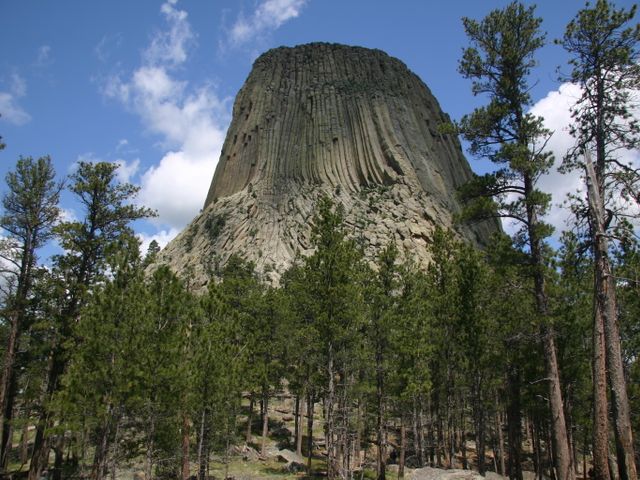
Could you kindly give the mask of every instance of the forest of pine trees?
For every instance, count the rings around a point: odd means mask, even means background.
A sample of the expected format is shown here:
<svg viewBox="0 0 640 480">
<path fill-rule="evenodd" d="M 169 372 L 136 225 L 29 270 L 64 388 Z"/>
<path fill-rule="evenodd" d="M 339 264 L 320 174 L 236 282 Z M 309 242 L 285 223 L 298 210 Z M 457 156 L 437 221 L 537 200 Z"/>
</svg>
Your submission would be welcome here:
<svg viewBox="0 0 640 480">
<path fill-rule="evenodd" d="M 345 480 L 366 474 L 384 480 L 395 463 L 400 478 L 408 467 L 468 468 L 521 480 L 526 469 L 540 479 L 636 480 L 640 453 L 640 245 L 633 210 L 624 207 L 640 203 L 640 173 L 617 159 L 617 151 L 638 148 L 640 128 L 632 113 L 633 92 L 640 88 L 639 46 L 640 27 L 633 23 L 636 6 L 626 11 L 601 0 L 580 11 L 557 42 L 571 55 L 569 79 L 582 87 L 583 94 L 573 109 L 575 147 L 561 160 L 564 171 L 579 169 L 584 174 L 586 197 L 570 199 L 576 224 L 550 243 L 552 228 L 543 221 L 552 199 L 537 184 L 554 162 L 544 146 L 552 133 L 530 112 L 531 73 L 536 66 L 535 53 L 547 41 L 534 9 L 515 2 L 481 20 L 462 19 L 469 41 L 459 65 L 460 74 L 472 81 L 473 93 L 486 103 L 454 125 L 443 126 L 467 139 L 472 154 L 495 162 L 496 172 L 476 178 L 456 193 L 467 202 L 460 222 L 490 217 L 514 218 L 521 228 L 511 237 L 498 233 L 483 252 L 464 242 L 454 232 L 436 229 L 427 247 L 433 262 L 421 269 L 390 243 L 373 260 L 364 258 L 363 248 L 346 225 L 344 207 L 327 197 L 318 198 L 311 228 L 312 256 L 298 258 L 276 286 L 268 285 L 240 251 L 214 272 L 205 293 L 194 293 L 189 283 L 155 260 L 160 247 L 153 241 L 144 255 L 131 223 L 155 213 L 132 202 L 138 187 L 118 181 L 116 163 L 80 163 L 68 180 L 58 181 L 50 158 L 21 158 L 7 177 L 0 223 L 2 368 L 0 382 L 0 468 L 4 477 L 19 471 L 30 479 L 115 478 L 122 465 L 136 463 L 147 478 L 208 479 L 212 457 L 226 462 L 233 446 L 249 444 L 264 458 L 275 404 L 290 396 L 294 406 L 290 448 L 306 459 L 306 475 Z M 63 220 L 58 200 L 64 188 L 75 197 L 82 213 L 78 220 Z M 53 240 L 60 252 L 43 262 L 38 252 Z"/>
</svg>

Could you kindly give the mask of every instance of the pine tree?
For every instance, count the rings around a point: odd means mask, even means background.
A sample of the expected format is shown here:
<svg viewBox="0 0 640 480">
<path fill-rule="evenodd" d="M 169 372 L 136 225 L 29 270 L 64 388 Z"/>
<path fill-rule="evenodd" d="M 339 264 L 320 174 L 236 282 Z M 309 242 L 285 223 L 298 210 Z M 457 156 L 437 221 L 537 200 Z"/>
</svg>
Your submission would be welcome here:
<svg viewBox="0 0 640 480">
<path fill-rule="evenodd" d="M 378 270 L 372 282 L 369 301 L 371 322 L 368 328 L 369 332 L 374 373 L 375 395 L 375 406 L 377 457 L 377 480 L 384 480 L 386 476 L 387 446 L 387 418 L 389 414 L 389 401 L 393 372 L 395 371 L 392 358 L 394 353 L 392 340 L 394 327 L 398 326 L 398 299 L 400 284 L 398 260 L 398 250 L 394 243 L 390 243 L 379 255 L 377 261 Z"/>
<path fill-rule="evenodd" d="M 574 449 L 582 453 L 582 473 L 587 474 L 587 456 L 591 456 L 592 420 L 599 422 L 608 421 L 608 415 L 596 415 L 591 418 L 594 405 L 593 396 L 591 360 L 592 356 L 592 342 L 590 337 L 594 299 L 593 294 L 593 260 L 582 241 L 573 233 L 565 232 L 561 237 L 561 247 L 558 252 L 558 263 L 559 277 L 556 282 L 553 294 L 555 299 L 559 341 L 559 354 L 565 375 L 565 384 L 567 412 L 571 416 L 574 431 L 573 438 Z"/>
<path fill-rule="evenodd" d="M 289 368 L 287 374 L 287 378 L 292 386 L 298 389 L 305 402 L 307 411 L 307 423 L 306 427 L 307 441 L 305 446 L 307 457 L 307 474 L 311 475 L 311 464 L 313 453 L 314 406 L 320 395 L 324 378 L 323 371 L 324 363 L 322 359 L 322 340 L 317 330 L 318 326 L 315 321 L 315 297 L 307 282 L 307 270 L 302 262 L 297 262 L 284 273 L 281 281 L 284 294 L 283 299 L 286 323 L 285 329 L 289 332 L 290 343 L 287 353 L 289 360 Z M 298 441 L 302 442 L 302 431 L 303 425 L 299 424 Z M 304 418 L 299 412 L 299 422 Z"/>
<path fill-rule="evenodd" d="M 3 199 L 4 212 L 0 220 L 0 227 L 4 230 L 6 237 L 1 244 L 0 257 L 10 267 L 3 271 L 3 282 L 8 282 L 9 290 L 4 301 L 5 305 L 2 314 L 10 326 L 0 383 L 0 458 L 2 467 L 6 468 L 7 456 L 10 446 L 8 434 L 16 390 L 16 373 L 14 368 L 20 338 L 26 327 L 28 305 L 32 290 L 37 262 L 37 250 L 51 238 L 53 227 L 59 216 L 58 200 L 62 185 L 55 181 L 55 173 L 50 157 L 42 157 L 37 160 L 27 157 L 18 160 L 15 170 L 7 174 L 6 179 L 8 190 Z"/>
<path fill-rule="evenodd" d="M 632 113 L 633 90 L 640 87 L 640 49 L 640 25 L 632 23 L 636 10 L 635 5 L 628 10 L 616 8 L 606 0 L 599 0 L 591 7 L 588 3 L 567 26 L 564 36 L 558 42 L 572 55 L 570 80 L 582 87 L 582 95 L 573 108 L 572 115 L 575 123 L 571 131 L 577 142 L 576 147 L 569 152 L 562 163 L 565 170 L 584 168 L 588 185 L 587 206 L 583 211 L 588 219 L 595 263 L 594 356 L 594 390 L 596 417 L 594 433 L 594 457 L 596 479 L 609 479 L 606 463 L 608 426 L 605 420 L 607 409 L 605 374 L 608 378 L 611 395 L 619 475 L 622 480 L 633 480 L 637 478 L 627 390 L 622 361 L 614 279 L 611 275 L 608 230 L 631 204 L 640 204 L 640 173 L 630 164 L 623 163 L 618 155 L 621 148 L 636 148 L 640 143 L 640 125 Z M 589 163 L 589 152 L 595 150 L 595 168 Z"/>
<path fill-rule="evenodd" d="M 436 354 L 435 329 L 436 321 L 431 314 L 430 300 L 427 276 L 409 261 L 399 267 L 399 296 L 397 310 L 397 323 L 391 331 L 391 349 L 394 353 L 392 363 L 388 368 L 393 372 L 391 392 L 393 393 L 395 411 L 401 421 L 401 449 L 399 463 L 399 476 L 404 475 L 404 454 L 408 447 L 403 439 L 407 428 L 411 428 L 413 435 L 413 449 L 420 465 L 426 465 L 423 417 L 424 404 L 433 390 L 433 373 L 431 368 Z"/>
<path fill-rule="evenodd" d="M 182 455 L 181 432 L 186 405 L 185 393 L 188 388 L 192 372 L 189 366 L 189 355 L 193 317 L 193 301 L 184 284 L 167 266 L 161 266 L 153 272 L 147 284 L 148 296 L 147 311 L 141 322 L 144 327 L 144 334 L 149 343 L 141 348 L 139 367 L 141 371 L 140 385 L 141 391 L 141 401 L 139 405 L 138 416 L 141 420 L 141 429 L 145 439 L 145 474 L 150 479 L 155 475 L 175 478 L 181 475 L 181 461 Z"/>
<path fill-rule="evenodd" d="M 492 298 L 488 308 L 495 318 L 500 320 L 500 327 L 495 340 L 499 344 L 498 351 L 503 352 L 498 369 L 504 380 L 503 385 L 497 385 L 495 391 L 496 410 L 505 409 L 507 432 L 508 454 L 505 458 L 501 434 L 503 421 L 500 414 L 496 420 L 497 440 L 497 449 L 500 453 L 501 471 L 513 478 L 522 477 L 522 442 L 523 406 L 528 377 L 527 371 L 531 362 L 538 362 L 538 357 L 532 354 L 531 341 L 538 333 L 537 323 L 530 320 L 536 316 L 535 300 L 531 294 L 533 288 L 527 253 L 513 247 L 511 238 L 501 235 L 495 237 L 488 250 L 488 262 L 492 272 L 488 289 Z M 540 375 L 530 380 L 540 379 Z"/>
<path fill-rule="evenodd" d="M 304 267 L 305 283 L 309 293 L 308 301 L 310 320 L 317 335 L 321 349 L 315 358 L 321 359 L 324 382 L 324 401 L 325 435 L 327 447 L 327 474 L 329 478 L 347 477 L 350 466 L 346 463 L 350 424 L 350 392 L 354 385 L 357 368 L 353 363 L 358 360 L 356 341 L 362 320 L 362 290 L 358 272 L 362 271 L 360 264 L 362 256 L 353 242 L 346 238 L 343 207 L 334 205 L 326 196 L 319 200 L 313 221 L 312 234 L 312 243 L 316 250 L 314 254 L 306 259 Z"/>
<path fill-rule="evenodd" d="M 137 192 L 138 188 L 126 183 L 122 184 L 116 181 L 117 164 L 105 162 L 94 163 L 80 162 L 76 172 L 72 174 L 70 190 L 74 193 L 84 210 L 85 216 L 82 221 L 69 221 L 61 223 L 56 230 L 59 241 L 65 253 L 54 257 L 54 268 L 56 276 L 62 284 L 60 291 L 64 291 L 55 320 L 56 333 L 51 346 L 51 359 L 47 373 L 46 390 L 42 402 L 30 464 L 29 480 L 38 480 L 48 461 L 49 447 L 45 433 L 54 421 L 53 414 L 48 407 L 48 403 L 60 387 L 60 380 L 67 366 L 70 346 L 73 342 L 72 327 L 77 318 L 90 290 L 101 278 L 104 272 L 108 250 L 125 234 L 131 234 L 130 222 L 153 214 L 150 210 L 128 203 Z"/>
<path fill-rule="evenodd" d="M 149 337 L 144 325 L 149 306 L 139 254 L 139 244 L 136 238 L 130 236 L 122 238 L 119 246 L 107 256 L 112 276 L 93 290 L 90 300 L 82 310 L 79 322 L 73 328 L 74 336 L 80 340 L 71 353 L 68 369 L 62 381 L 64 387 L 57 396 L 56 402 L 65 412 L 65 426 L 95 439 L 94 456 L 90 472 L 90 479 L 103 480 L 109 461 L 113 474 L 117 468 L 119 440 L 122 436 L 123 419 L 135 412 L 135 406 L 143 393 L 140 367 L 142 363 L 141 353 L 148 347 Z"/>
<path fill-rule="evenodd" d="M 485 454 L 490 408 L 497 382 L 501 372 L 501 352 L 498 332 L 499 328 L 491 309 L 490 283 L 490 272 L 486 263 L 479 252 L 469 245 L 459 245 L 455 259 L 457 279 L 456 293 L 458 297 L 456 304 L 458 306 L 456 335 L 460 349 L 461 369 L 464 373 L 462 383 L 469 391 L 474 425 L 477 457 L 477 467 L 480 474 L 484 475 L 486 468 L 486 458 Z M 463 450 L 464 459 L 467 455 Z"/>
<path fill-rule="evenodd" d="M 210 283 L 207 293 L 200 299 L 200 313 L 194 326 L 193 335 L 193 376 L 194 422 L 197 432 L 198 444 L 197 448 L 198 480 L 206 478 L 210 453 L 216 446 L 227 455 L 229 444 L 234 438 L 236 419 L 239 413 L 241 394 L 243 388 L 247 386 L 246 377 L 250 370 L 247 341 L 242 337 L 241 320 L 242 312 L 233 307 L 244 300 L 242 296 L 235 296 L 234 292 L 239 293 L 238 284 L 228 276 L 229 282 L 236 285 L 225 291 L 230 285 Z M 243 267 L 239 270 L 248 273 Z"/>
<path fill-rule="evenodd" d="M 485 157 L 502 166 L 498 171 L 478 178 L 466 187 L 463 193 L 471 202 L 468 210 L 471 215 L 495 215 L 514 219 L 522 225 L 516 237 L 530 254 L 531 273 L 534 283 L 536 306 L 539 318 L 549 384 L 549 395 L 558 475 L 561 480 L 572 480 L 574 476 L 570 446 L 564 411 L 554 328 L 550 316 L 544 253 L 544 238 L 550 234 L 550 227 L 541 220 L 548 207 L 550 198 L 538 189 L 536 184 L 541 175 L 547 172 L 552 162 L 551 154 L 542 151 L 550 133 L 542 127 L 542 119 L 525 112 L 531 104 L 529 76 L 536 63 L 534 54 L 544 43 L 544 34 L 540 32 L 541 19 L 535 17 L 534 7 L 525 8 L 522 4 L 515 2 L 500 10 L 493 10 L 481 23 L 467 18 L 463 19 L 465 30 L 474 46 L 466 49 L 460 62 L 460 71 L 465 77 L 473 79 L 473 94 L 488 94 L 489 103 L 463 118 L 460 125 L 463 136 L 471 143 L 471 153 Z"/>
</svg>

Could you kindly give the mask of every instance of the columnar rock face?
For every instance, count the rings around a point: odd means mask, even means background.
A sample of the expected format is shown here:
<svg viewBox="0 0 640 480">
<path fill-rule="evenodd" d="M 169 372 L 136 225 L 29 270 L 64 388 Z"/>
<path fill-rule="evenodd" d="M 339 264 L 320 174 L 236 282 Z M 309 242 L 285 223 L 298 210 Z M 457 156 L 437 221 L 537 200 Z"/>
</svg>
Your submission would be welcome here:
<svg viewBox="0 0 640 480">
<path fill-rule="evenodd" d="M 196 288 L 201 287 L 233 252 L 255 262 L 265 277 L 275 282 L 298 254 L 311 254 L 310 225 L 316 200 L 325 193 L 345 206 L 348 225 L 371 259 L 387 242 L 396 242 L 404 254 L 424 263 L 430 261 L 426 246 L 437 225 L 455 229 L 460 236 L 481 245 L 499 228 L 494 221 L 470 225 L 456 225 L 454 217 L 461 209 L 455 191 L 473 176 L 455 136 L 441 133 L 438 128 L 449 120 L 423 82 L 400 61 L 378 50 L 331 44 L 310 44 L 291 48 L 282 47 L 268 51 L 257 59 L 234 104 L 233 117 L 203 210 L 184 231 L 161 252 L 160 260 L 190 278 Z"/>
</svg>

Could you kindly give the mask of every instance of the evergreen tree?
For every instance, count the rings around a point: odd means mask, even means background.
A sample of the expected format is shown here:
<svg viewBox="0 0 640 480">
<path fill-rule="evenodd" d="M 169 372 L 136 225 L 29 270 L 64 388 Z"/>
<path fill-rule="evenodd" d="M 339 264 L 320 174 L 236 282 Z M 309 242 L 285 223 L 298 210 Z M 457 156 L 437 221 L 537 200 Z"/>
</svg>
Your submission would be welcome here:
<svg viewBox="0 0 640 480">
<path fill-rule="evenodd" d="M 469 214 L 474 215 L 495 215 L 515 219 L 522 227 L 517 236 L 520 244 L 528 250 L 546 362 L 557 472 L 561 480 L 572 480 L 574 476 L 571 453 L 564 411 L 554 328 L 550 316 L 544 253 L 544 238 L 550 234 L 550 227 L 541 220 L 548 207 L 550 198 L 536 187 L 537 181 L 550 168 L 552 161 L 551 155 L 543 151 L 549 132 L 542 127 L 542 119 L 525 112 L 531 104 L 529 76 L 536 63 L 534 54 L 544 43 L 544 35 L 540 31 L 541 19 L 535 17 L 534 7 L 525 8 L 522 4 L 515 2 L 500 10 L 493 10 L 481 23 L 467 18 L 463 19 L 465 30 L 473 45 L 465 50 L 460 65 L 460 71 L 465 77 L 473 79 L 473 94 L 488 94 L 489 103 L 463 118 L 460 125 L 462 134 L 471 144 L 471 153 L 488 158 L 503 167 L 493 173 L 479 177 L 465 188 L 463 194 L 470 201 Z"/>
<path fill-rule="evenodd" d="M 55 315 L 55 325 L 56 333 L 52 340 L 49 367 L 47 372 L 46 391 L 42 400 L 31 459 L 29 480 L 38 480 L 48 461 L 49 446 L 45 435 L 46 429 L 52 426 L 54 419 L 48 405 L 51 398 L 60 389 L 60 380 L 67 366 L 69 350 L 73 342 L 72 327 L 77 318 L 91 288 L 101 279 L 105 269 L 108 249 L 124 235 L 132 233 L 128 223 L 153 214 L 150 210 L 133 205 L 129 203 L 139 188 L 126 183 L 122 184 L 116 181 L 117 164 L 105 162 L 94 163 L 80 162 L 76 171 L 71 177 L 70 189 L 76 196 L 84 210 L 85 216 L 82 221 L 69 221 L 61 223 L 57 228 L 57 234 L 64 253 L 53 258 L 56 277 L 62 284 L 59 308 Z"/>
<path fill-rule="evenodd" d="M 461 369 L 464 373 L 462 380 L 463 387 L 469 391 L 474 428 L 477 457 L 477 467 L 480 474 L 484 475 L 486 468 L 486 458 L 485 454 L 489 417 L 487 413 L 491 411 L 493 396 L 501 371 L 501 352 L 498 333 L 499 327 L 491 310 L 490 281 L 490 273 L 487 265 L 479 252 L 467 245 L 459 245 L 456 257 L 457 286 L 456 291 L 458 298 L 455 304 L 458 306 L 456 336 L 461 358 Z M 466 453 L 463 446 L 463 457 L 466 462 Z"/>
<path fill-rule="evenodd" d="M 398 251 L 394 243 L 390 243 L 379 255 L 377 261 L 377 272 L 370 287 L 371 291 L 369 301 L 371 322 L 368 326 L 374 370 L 375 398 L 376 437 L 377 451 L 377 480 L 384 480 L 386 476 L 387 446 L 387 418 L 389 414 L 389 400 L 393 374 L 395 370 L 393 360 L 393 330 L 399 327 L 398 306 L 399 290 L 400 286 L 399 269 L 397 263 Z"/>
<path fill-rule="evenodd" d="M 638 320 L 640 316 L 640 246 L 637 240 L 628 229 L 626 234 L 618 236 L 622 239 L 616 249 L 613 263 L 614 274 L 618 280 L 617 285 L 618 302 L 623 356 L 628 377 L 629 395 L 632 431 L 636 433 L 640 431 L 640 324 Z M 640 435 L 636 434 L 634 438 L 635 442 L 635 453 L 640 452 Z"/>
<path fill-rule="evenodd" d="M 283 302 L 284 304 L 286 324 L 284 328 L 288 331 L 290 340 L 287 352 L 289 367 L 287 373 L 287 378 L 292 386 L 305 401 L 307 412 L 307 441 L 305 446 L 307 457 L 307 473 L 311 475 L 311 463 L 313 452 L 314 407 L 322 389 L 323 372 L 322 347 L 322 341 L 318 334 L 314 313 L 315 311 L 314 292 L 309 289 L 307 283 L 306 269 L 303 263 L 296 262 L 290 269 L 285 272 L 281 281 L 284 294 Z M 301 420 L 304 416 L 299 412 L 298 438 L 296 448 L 299 444 L 302 452 L 302 429 Z"/>
<path fill-rule="evenodd" d="M 28 304 L 31 295 L 37 263 L 37 250 L 51 238 L 53 227 L 59 216 L 58 200 L 62 185 L 55 181 L 55 173 L 50 157 L 42 157 L 36 160 L 28 157 L 18 159 L 15 170 L 8 173 L 6 179 L 8 191 L 3 198 L 3 214 L 0 218 L 0 226 L 6 235 L 0 247 L 0 258 L 8 265 L 8 269 L 3 270 L 3 283 L 7 282 L 9 289 L 5 298 L 2 315 L 9 325 L 8 341 L 5 349 L 2 373 L 0 380 L 0 463 L 5 469 L 10 442 L 9 434 L 17 382 L 15 365 L 20 338 L 26 327 Z"/>
<path fill-rule="evenodd" d="M 593 305 L 593 265 L 592 258 L 585 250 L 584 245 L 575 234 L 566 232 L 561 236 L 561 247 L 558 253 L 558 265 L 559 275 L 554 290 L 559 340 L 559 354 L 565 375 L 565 386 L 567 411 L 571 418 L 573 426 L 573 438 L 574 450 L 581 451 L 583 463 L 582 468 L 584 474 L 589 470 L 586 466 L 587 456 L 591 456 L 592 414 L 594 404 L 593 400 L 591 359 L 592 357 L 592 342 L 590 337 Z M 596 416 L 593 421 L 607 421 L 608 414 L 603 417 Z"/>
<path fill-rule="evenodd" d="M 501 235 L 495 237 L 488 251 L 488 262 L 492 272 L 490 276 L 488 289 L 492 300 L 489 305 L 489 310 L 496 319 L 500 319 L 500 328 L 496 332 L 496 341 L 499 345 L 498 351 L 503 352 L 500 364 L 496 366 L 504 379 L 504 385 L 497 385 L 495 390 L 497 415 L 496 424 L 497 436 L 497 450 L 500 455 L 500 470 L 512 478 L 519 478 L 522 474 L 522 429 L 523 419 L 522 415 L 526 390 L 527 380 L 538 380 L 542 375 L 528 378 L 527 373 L 532 362 L 538 363 L 538 356 L 532 355 L 531 342 L 538 332 L 537 323 L 530 320 L 536 316 L 535 301 L 530 292 L 533 290 L 527 254 L 515 248 L 510 238 Z M 507 427 L 508 453 L 505 460 L 503 444 L 501 437 L 503 418 L 499 411 L 505 409 Z M 540 392 L 546 397 L 545 392 Z"/>
<path fill-rule="evenodd" d="M 453 468 L 456 447 L 454 430 L 458 416 L 460 380 L 460 352 L 456 343 L 457 333 L 457 276 L 456 265 L 457 245 L 450 230 L 436 229 L 431 241 L 430 250 L 432 261 L 427 270 L 427 287 L 426 294 L 429 299 L 427 306 L 428 314 L 431 318 L 433 342 L 435 353 L 431 369 L 433 385 L 430 418 L 437 419 L 435 423 L 436 463 L 439 467 Z"/>
<path fill-rule="evenodd" d="M 243 336 L 241 320 L 242 312 L 237 310 L 234 305 L 244 300 L 242 296 L 235 296 L 232 291 L 241 292 L 235 287 L 225 291 L 224 280 L 220 286 L 211 281 L 207 292 L 200 300 L 200 314 L 194 326 L 193 363 L 193 409 L 198 441 L 197 451 L 198 479 L 203 480 L 207 475 L 210 452 L 217 447 L 227 455 L 229 444 L 234 438 L 236 419 L 239 411 L 242 388 L 247 386 L 246 375 L 250 370 L 248 359 L 248 345 Z M 243 262 L 239 262 L 239 269 L 234 268 L 235 273 L 247 273 L 253 270 L 251 266 L 248 271 L 241 267 L 247 265 Z M 226 277 L 230 283 L 236 284 L 237 278 L 233 280 L 230 271 Z"/>
<path fill-rule="evenodd" d="M 313 221 L 312 234 L 312 243 L 316 250 L 314 254 L 306 259 L 304 269 L 305 281 L 309 294 L 309 314 L 321 348 L 317 357 L 322 359 L 322 372 L 324 379 L 324 404 L 325 434 L 327 449 L 327 474 L 329 478 L 346 478 L 350 468 L 347 455 L 350 425 L 350 394 L 355 384 L 357 369 L 354 363 L 358 358 L 357 340 L 363 318 L 361 281 L 358 272 L 363 271 L 359 265 L 362 256 L 353 242 L 346 238 L 343 207 L 334 205 L 326 196 L 319 200 Z"/>
<path fill-rule="evenodd" d="M 582 94 L 573 108 L 572 115 L 575 123 L 571 131 L 578 144 L 564 158 L 563 167 L 566 171 L 585 167 L 588 190 L 588 207 L 583 210 L 588 220 L 595 264 L 594 355 L 594 395 L 595 399 L 594 458 L 596 479 L 609 479 L 606 461 L 608 451 L 607 399 L 605 374 L 608 378 L 612 404 L 618 468 L 621 480 L 633 480 L 637 478 L 628 398 L 621 353 L 616 301 L 615 282 L 612 276 L 607 231 L 626 210 L 629 202 L 638 204 L 640 200 L 640 174 L 632 165 L 623 163 L 618 155 L 621 148 L 637 148 L 640 143 L 640 124 L 632 114 L 633 90 L 640 87 L 640 70 L 639 59 L 640 25 L 632 23 L 636 10 L 636 5 L 629 9 L 616 9 L 608 0 L 599 0 L 592 6 L 587 4 L 567 26 L 564 36 L 558 42 L 572 55 L 570 80 L 582 87 Z M 588 160 L 589 150 L 595 150 L 595 169 Z"/>
<path fill-rule="evenodd" d="M 430 299 L 427 288 L 427 279 L 424 273 L 411 263 L 407 262 L 400 267 L 399 284 L 399 296 L 397 308 L 397 323 L 391 331 L 391 349 L 394 354 L 389 370 L 393 372 L 391 393 L 392 392 L 395 411 L 401 422 L 401 448 L 399 462 L 399 476 L 404 476 L 404 455 L 407 448 L 405 437 L 407 428 L 411 428 L 413 435 L 413 451 L 420 465 L 426 465 L 425 456 L 426 444 L 424 436 L 423 411 L 432 389 L 432 374 L 431 367 L 434 362 L 435 351 L 434 330 L 435 320 L 430 313 Z M 429 443 L 433 444 L 433 438 Z"/>
<path fill-rule="evenodd" d="M 144 323 L 149 307 L 148 296 L 145 288 L 139 253 L 139 244 L 135 237 L 123 236 L 117 249 L 108 255 L 108 262 L 112 275 L 104 284 L 95 288 L 77 323 L 73 328 L 74 336 L 80 340 L 71 353 L 68 369 L 62 381 L 64 387 L 60 392 L 56 402 L 65 413 L 65 427 L 80 432 L 81 438 L 92 437 L 95 446 L 90 478 L 94 480 L 104 479 L 109 459 L 112 472 L 114 475 L 119 456 L 118 450 L 123 427 L 123 419 L 135 412 L 135 407 L 145 392 L 141 390 L 146 372 L 141 371 L 142 361 L 141 353 L 149 348 L 149 332 L 144 329 Z M 86 446 L 81 446 L 81 452 L 86 451 Z"/>
</svg>

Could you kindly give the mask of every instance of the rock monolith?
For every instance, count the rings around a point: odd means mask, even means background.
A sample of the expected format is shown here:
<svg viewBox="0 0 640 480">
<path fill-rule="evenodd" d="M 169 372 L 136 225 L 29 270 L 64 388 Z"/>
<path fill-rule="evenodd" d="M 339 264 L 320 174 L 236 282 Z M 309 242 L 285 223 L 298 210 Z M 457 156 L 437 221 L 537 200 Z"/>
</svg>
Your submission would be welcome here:
<svg viewBox="0 0 640 480">
<path fill-rule="evenodd" d="M 499 227 L 496 222 L 483 222 L 470 225 L 456 223 L 455 218 L 461 209 L 456 190 L 473 176 L 456 137 L 441 128 L 450 121 L 425 84 L 400 61 L 379 50 L 323 43 L 273 49 L 260 56 L 235 100 L 232 119 L 203 209 L 187 228 L 160 253 L 159 260 L 189 278 L 196 289 L 201 288 L 232 254 L 236 253 L 254 262 L 265 279 L 275 282 L 298 254 L 311 254 L 310 229 L 316 201 L 322 195 L 328 195 L 344 205 L 348 228 L 363 245 L 367 256 L 371 258 L 389 242 L 396 242 L 404 256 L 413 256 L 420 264 L 429 262 L 427 245 L 436 226 L 455 229 L 459 236 L 481 247 Z"/>
</svg>

